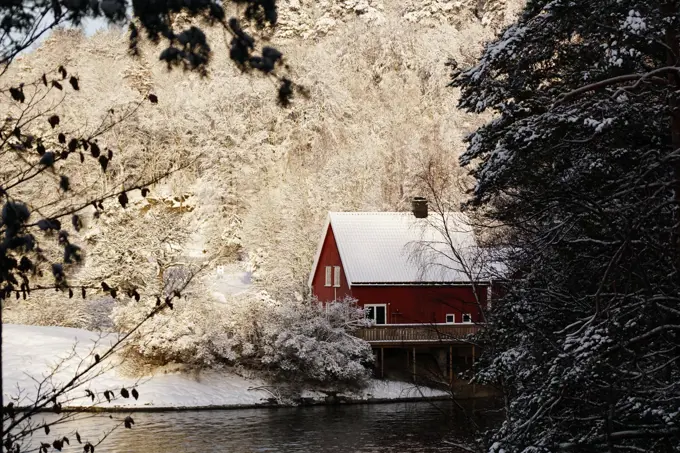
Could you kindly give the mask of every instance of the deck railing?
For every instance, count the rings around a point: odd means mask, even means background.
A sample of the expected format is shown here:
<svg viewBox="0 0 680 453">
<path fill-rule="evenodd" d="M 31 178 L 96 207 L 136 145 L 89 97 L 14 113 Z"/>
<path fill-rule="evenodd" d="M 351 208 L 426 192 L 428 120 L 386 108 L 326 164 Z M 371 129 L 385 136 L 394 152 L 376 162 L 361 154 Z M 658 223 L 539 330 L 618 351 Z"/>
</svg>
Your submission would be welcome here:
<svg viewBox="0 0 680 453">
<path fill-rule="evenodd" d="M 456 325 L 448 324 L 394 324 L 390 325 L 377 325 L 360 329 L 355 335 L 371 343 L 433 343 L 437 342 L 450 343 L 464 341 L 468 335 L 476 333 L 481 329 L 481 325 L 469 324 Z"/>
</svg>

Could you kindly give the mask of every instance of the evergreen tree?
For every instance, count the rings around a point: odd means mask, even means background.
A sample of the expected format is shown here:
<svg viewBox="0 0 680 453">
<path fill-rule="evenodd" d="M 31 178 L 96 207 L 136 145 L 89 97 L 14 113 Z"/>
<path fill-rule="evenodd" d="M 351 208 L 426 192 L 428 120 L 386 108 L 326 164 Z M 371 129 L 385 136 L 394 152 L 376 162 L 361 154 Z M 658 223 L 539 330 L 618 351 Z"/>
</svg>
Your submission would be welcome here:
<svg viewBox="0 0 680 453">
<path fill-rule="evenodd" d="M 469 137 L 469 148 L 461 159 L 477 180 L 469 206 L 481 211 L 502 231 L 500 243 L 512 278 L 506 295 L 496 306 L 485 339 L 487 347 L 476 379 L 501 386 L 506 396 L 506 422 L 488 438 L 490 451 L 680 451 L 680 108 L 677 101 L 680 94 L 680 2 L 653 0 L 530 0 L 520 18 L 486 48 L 476 67 L 455 73 L 452 85 L 462 88 L 460 107 L 474 112 L 493 111 L 496 117 Z"/>
</svg>

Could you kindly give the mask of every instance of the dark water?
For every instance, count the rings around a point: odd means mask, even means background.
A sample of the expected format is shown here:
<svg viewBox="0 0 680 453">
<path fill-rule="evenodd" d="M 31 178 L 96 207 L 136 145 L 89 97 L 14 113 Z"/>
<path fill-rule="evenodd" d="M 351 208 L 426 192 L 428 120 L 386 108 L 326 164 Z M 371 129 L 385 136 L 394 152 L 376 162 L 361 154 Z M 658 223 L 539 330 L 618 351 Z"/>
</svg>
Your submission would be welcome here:
<svg viewBox="0 0 680 453">
<path fill-rule="evenodd" d="M 457 451 L 451 444 L 462 442 L 471 430 L 465 418 L 449 403 L 401 403 L 395 404 L 331 406 L 269 409 L 152 413 L 133 413 L 135 424 L 132 430 L 117 429 L 95 450 L 99 453 L 221 452 L 230 453 L 271 452 L 370 453 L 396 453 L 400 452 L 433 453 Z M 75 426 L 82 435 L 93 443 L 123 419 L 126 414 L 113 414 L 111 419 L 108 415 L 85 416 L 62 427 L 55 427 L 48 438 L 42 435 L 33 439 L 34 444 L 38 441 L 51 441 L 58 435 L 67 434 L 73 441 Z M 82 448 L 71 447 L 64 451 L 82 451 Z"/>
</svg>

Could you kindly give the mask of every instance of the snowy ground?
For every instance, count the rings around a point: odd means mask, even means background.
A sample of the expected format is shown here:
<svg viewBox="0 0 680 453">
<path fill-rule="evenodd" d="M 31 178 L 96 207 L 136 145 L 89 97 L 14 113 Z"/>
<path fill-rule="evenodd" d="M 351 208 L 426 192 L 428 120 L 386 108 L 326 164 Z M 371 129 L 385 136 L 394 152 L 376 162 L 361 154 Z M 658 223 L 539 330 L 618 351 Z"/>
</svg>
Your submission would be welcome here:
<svg viewBox="0 0 680 453">
<path fill-rule="evenodd" d="M 206 279 L 206 283 L 210 286 L 212 294 L 216 301 L 223 303 L 227 301 L 228 297 L 244 293 L 252 288 L 252 276 L 251 272 L 243 269 L 243 264 L 239 263 L 228 264 L 217 266 L 213 273 Z"/>
<path fill-rule="evenodd" d="M 264 404 L 271 395 L 268 391 L 257 388 L 267 385 L 262 381 L 246 379 L 228 372 L 175 373 L 161 374 L 139 379 L 124 377 L 122 366 L 117 368 L 100 370 L 92 380 L 66 397 L 68 401 L 64 406 L 82 406 L 91 404 L 90 399 L 84 397 L 86 389 L 90 389 L 102 399 L 100 407 L 146 407 L 151 408 L 176 407 L 238 406 Z M 3 390 L 3 406 L 11 400 L 19 400 L 14 404 L 27 405 L 34 400 L 38 385 L 45 380 L 49 385 L 67 382 L 80 369 L 91 361 L 90 351 L 94 348 L 99 351 L 106 349 L 111 342 L 117 339 L 113 336 L 101 337 L 97 334 L 86 330 L 57 327 L 42 327 L 4 324 L 3 329 L 2 364 Z M 445 396 L 445 392 L 424 388 L 415 388 L 412 384 L 400 382 L 374 380 L 369 387 L 360 394 L 349 395 L 356 400 L 417 398 Z M 129 389 L 136 386 L 139 392 L 139 400 L 119 398 L 119 391 L 123 386 Z M 114 401 L 108 402 L 102 397 L 103 390 L 113 390 L 118 397 Z M 321 400 L 325 395 L 315 392 L 306 392 L 303 396 Z"/>
</svg>

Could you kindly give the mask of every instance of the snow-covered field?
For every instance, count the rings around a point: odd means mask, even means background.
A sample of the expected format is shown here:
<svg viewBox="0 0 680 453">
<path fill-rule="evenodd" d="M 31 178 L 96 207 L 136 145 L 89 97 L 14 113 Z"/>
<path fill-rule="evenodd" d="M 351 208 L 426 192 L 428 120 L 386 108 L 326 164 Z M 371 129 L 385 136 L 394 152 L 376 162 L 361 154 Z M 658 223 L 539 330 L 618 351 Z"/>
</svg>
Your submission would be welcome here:
<svg viewBox="0 0 680 453">
<path fill-rule="evenodd" d="M 175 407 L 244 406 L 263 404 L 272 396 L 268 391 L 258 387 L 267 386 L 263 381 L 242 378 L 232 373 L 213 371 L 194 373 L 167 373 L 137 379 L 124 376 L 124 365 L 103 369 L 92 380 L 66 397 L 68 401 L 64 406 L 83 406 L 92 404 L 90 399 L 85 397 L 85 389 L 92 389 L 103 400 L 98 407 L 147 407 L 152 408 Z M 56 384 L 67 382 L 80 369 L 92 360 L 90 353 L 93 349 L 104 350 L 116 339 L 113 335 L 102 337 L 95 333 L 84 330 L 59 327 L 44 327 L 4 324 L 3 329 L 2 364 L 3 390 L 3 405 L 15 398 L 19 398 L 18 405 L 28 405 L 34 399 L 39 383 L 52 374 L 48 382 Z M 445 392 L 421 387 L 416 388 L 410 383 L 374 380 L 362 393 L 347 396 L 357 400 L 417 398 L 445 396 Z M 139 392 L 139 400 L 119 398 L 119 390 L 124 387 L 130 389 L 135 386 Z M 101 395 L 106 390 L 112 390 L 118 398 L 108 403 Z M 315 392 L 306 392 L 303 396 L 321 400 L 325 395 Z"/>
</svg>

